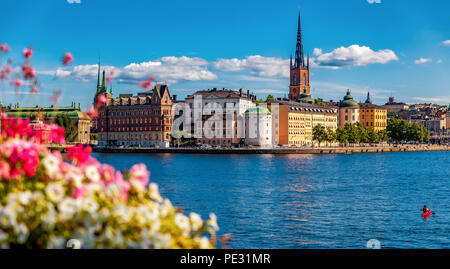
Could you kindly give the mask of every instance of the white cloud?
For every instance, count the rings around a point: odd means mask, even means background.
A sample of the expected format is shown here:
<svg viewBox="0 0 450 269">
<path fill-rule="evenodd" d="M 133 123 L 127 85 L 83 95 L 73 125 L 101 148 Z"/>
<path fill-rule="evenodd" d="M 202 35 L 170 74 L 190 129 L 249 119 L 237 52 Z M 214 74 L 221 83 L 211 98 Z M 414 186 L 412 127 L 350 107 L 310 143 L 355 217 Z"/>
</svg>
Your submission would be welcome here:
<svg viewBox="0 0 450 269">
<path fill-rule="evenodd" d="M 336 49 L 331 52 L 318 55 L 318 57 L 312 60 L 312 67 L 323 68 L 327 68 L 338 69 L 345 66 L 363 66 L 371 64 L 385 64 L 391 61 L 397 61 L 398 58 L 394 51 L 388 49 L 376 51 L 373 51 L 370 47 L 366 46 L 353 45 L 348 47 L 341 47 Z M 314 50 L 316 52 L 322 52 Z"/>
<path fill-rule="evenodd" d="M 200 58 L 178 57 L 168 56 L 156 60 L 139 63 L 131 63 L 123 67 L 107 66 L 102 66 L 102 71 L 104 68 L 108 76 L 110 71 L 114 71 L 114 79 L 119 82 L 126 83 L 135 83 L 153 76 L 156 81 L 166 81 L 170 84 L 182 81 L 216 80 L 217 76 L 207 69 L 208 63 L 206 60 Z M 73 77 L 85 81 L 95 79 L 97 78 L 98 70 L 98 65 L 79 65 L 70 69 L 64 68 L 59 68 L 52 73 L 56 78 Z M 44 72 L 48 74 L 48 71 L 42 71 Z"/>
<path fill-rule="evenodd" d="M 430 62 L 432 62 L 432 59 L 430 58 L 422 58 L 415 60 L 415 64 L 424 64 Z"/>
<path fill-rule="evenodd" d="M 442 59 L 438 59 L 440 60 L 436 60 L 438 61 L 435 63 L 440 64 L 443 62 Z"/>
<path fill-rule="evenodd" d="M 316 56 L 321 56 L 319 55 L 323 54 L 323 50 L 320 48 L 315 48 L 313 51 L 313 55 Z"/>
<path fill-rule="evenodd" d="M 217 70 L 227 72 L 232 72 L 247 71 L 251 74 L 260 76 L 265 77 L 289 77 L 289 61 L 281 58 L 271 57 L 265 57 L 258 55 L 253 56 L 248 56 L 244 59 L 239 59 L 235 58 L 231 59 L 218 59 L 214 64 L 214 68 Z"/>
<path fill-rule="evenodd" d="M 70 4 L 75 4 L 73 3 L 80 4 L 81 2 L 81 0 L 68 0 L 66 1 Z"/>
<path fill-rule="evenodd" d="M 447 41 L 443 41 L 442 44 L 446 46 L 449 46 L 450 48 L 450 40 L 445 40 Z"/>
</svg>

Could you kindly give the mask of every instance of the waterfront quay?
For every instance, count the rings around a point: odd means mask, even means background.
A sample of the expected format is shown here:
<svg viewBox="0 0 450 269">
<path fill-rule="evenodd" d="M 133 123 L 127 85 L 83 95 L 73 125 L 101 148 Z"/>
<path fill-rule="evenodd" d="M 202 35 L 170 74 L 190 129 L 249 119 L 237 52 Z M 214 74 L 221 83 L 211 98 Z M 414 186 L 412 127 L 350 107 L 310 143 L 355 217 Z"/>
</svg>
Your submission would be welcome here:
<svg viewBox="0 0 450 269">
<path fill-rule="evenodd" d="M 332 147 L 300 148 L 302 147 L 288 148 L 289 147 L 281 148 L 206 148 L 172 148 L 136 147 L 94 147 L 92 151 L 100 153 L 144 153 L 155 154 L 159 153 L 188 154 L 350 154 L 373 153 L 406 152 L 446 151 L 450 151 L 450 146 L 446 145 L 387 145 L 385 146 L 366 146 Z"/>
</svg>

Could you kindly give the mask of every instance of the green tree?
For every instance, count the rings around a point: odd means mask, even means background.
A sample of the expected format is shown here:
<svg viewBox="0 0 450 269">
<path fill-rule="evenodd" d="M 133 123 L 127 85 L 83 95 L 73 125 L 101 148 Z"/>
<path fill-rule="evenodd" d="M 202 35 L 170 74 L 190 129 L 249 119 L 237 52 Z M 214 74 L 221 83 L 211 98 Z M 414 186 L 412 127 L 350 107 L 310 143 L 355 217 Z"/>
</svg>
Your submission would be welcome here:
<svg viewBox="0 0 450 269">
<path fill-rule="evenodd" d="M 357 135 L 359 142 L 366 143 L 370 142 L 369 139 L 369 135 L 368 133 L 369 131 L 367 127 L 359 122 L 358 121 L 355 125 L 357 131 Z"/>
<path fill-rule="evenodd" d="M 314 99 L 314 103 L 317 105 L 321 106 L 326 107 L 325 102 L 324 104 L 323 99 L 319 98 L 315 98 L 317 99 Z"/>
<path fill-rule="evenodd" d="M 326 141 L 328 136 L 325 127 L 319 124 L 313 128 L 313 140 L 319 141 L 318 142 L 320 148 L 321 142 Z"/>
<path fill-rule="evenodd" d="M 371 143 L 375 143 L 379 142 L 380 138 L 378 134 L 375 130 L 376 129 L 371 128 L 370 127 L 367 131 L 368 142 Z"/>
<path fill-rule="evenodd" d="M 260 99 L 256 101 L 256 105 L 258 105 L 264 103 L 264 100 Z"/>
<path fill-rule="evenodd" d="M 78 135 L 77 129 L 75 127 L 74 122 L 67 114 L 63 113 L 59 113 L 54 117 L 52 122 L 60 126 L 65 128 L 65 138 L 66 142 L 73 142 L 77 139 Z"/>
<path fill-rule="evenodd" d="M 269 94 L 266 99 L 266 103 L 272 101 L 276 100 L 275 99 L 274 96 L 273 96 Z"/>
<path fill-rule="evenodd" d="M 389 136 L 387 131 L 385 130 L 381 130 L 377 132 L 378 140 L 378 142 L 385 142 L 389 141 Z"/>
<path fill-rule="evenodd" d="M 357 127 L 355 125 L 347 123 L 344 127 L 344 129 L 347 134 L 348 142 L 352 144 L 359 143 L 361 138 Z"/>
<path fill-rule="evenodd" d="M 338 142 L 342 144 L 346 145 L 349 141 L 348 135 L 344 127 L 338 127 L 335 133 L 335 137 Z"/>
<path fill-rule="evenodd" d="M 332 129 L 328 127 L 326 129 L 326 142 L 330 143 L 330 144 L 337 140 L 336 137 L 336 132 Z"/>
</svg>

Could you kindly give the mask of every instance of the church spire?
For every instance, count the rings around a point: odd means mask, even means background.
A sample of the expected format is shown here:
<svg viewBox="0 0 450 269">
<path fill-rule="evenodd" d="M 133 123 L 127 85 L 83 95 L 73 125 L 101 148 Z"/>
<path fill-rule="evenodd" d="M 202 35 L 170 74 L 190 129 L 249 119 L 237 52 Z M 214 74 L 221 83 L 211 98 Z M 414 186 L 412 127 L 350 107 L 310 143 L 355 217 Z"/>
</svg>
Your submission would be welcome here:
<svg viewBox="0 0 450 269">
<path fill-rule="evenodd" d="M 100 59 L 99 57 L 98 68 L 98 74 L 97 87 L 97 91 L 99 89 L 100 85 Z"/>
<path fill-rule="evenodd" d="M 297 68 L 301 67 L 304 68 L 304 62 L 303 45 L 302 41 L 301 22 L 300 11 L 299 9 L 298 24 L 297 41 L 296 48 L 295 63 L 295 67 Z"/>
</svg>

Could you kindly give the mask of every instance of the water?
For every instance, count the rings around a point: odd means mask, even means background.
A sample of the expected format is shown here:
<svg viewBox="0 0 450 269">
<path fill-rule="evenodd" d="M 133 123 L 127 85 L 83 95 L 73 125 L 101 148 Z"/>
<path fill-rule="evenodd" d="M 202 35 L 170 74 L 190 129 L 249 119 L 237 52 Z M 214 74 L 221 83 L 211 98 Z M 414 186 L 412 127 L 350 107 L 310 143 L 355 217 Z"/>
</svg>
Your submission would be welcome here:
<svg viewBox="0 0 450 269">
<path fill-rule="evenodd" d="M 216 212 L 221 234 L 231 233 L 234 239 L 229 243 L 232 248 L 283 248 L 291 249 L 314 248 L 366 248 L 367 240 L 378 239 L 383 248 L 449 248 L 450 244 L 450 152 L 419 152 L 415 153 L 399 153 L 344 155 L 200 155 L 178 154 L 95 154 L 97 158 L 120 169 L 131 167 L 133 163 L 144 162 L 152 173 L 151 181 L 158 183 L 162 194 L 170 199 L 174 205 L 184 207 L 186 213 L 193 211 L 207 218 L 210 212 Z M 437 214 L 425 220 L 420 216 L 424 203 Z"/>
</svg>

